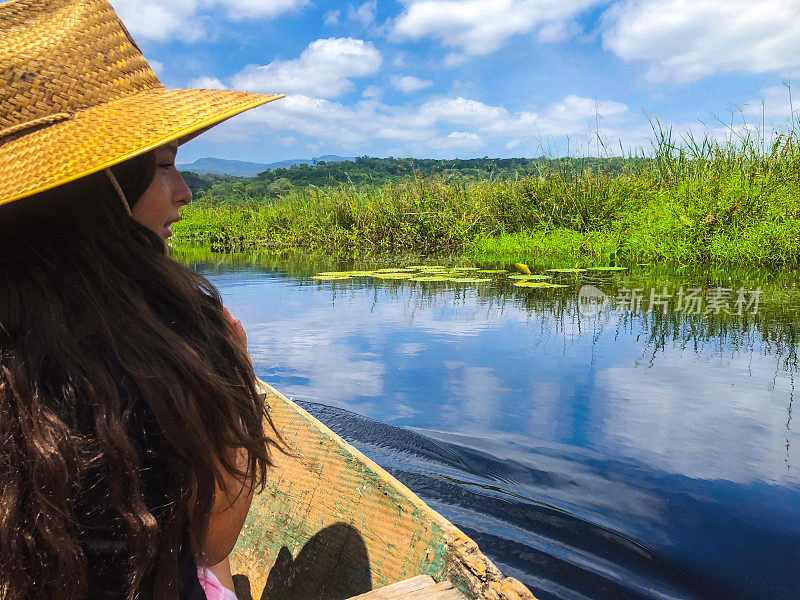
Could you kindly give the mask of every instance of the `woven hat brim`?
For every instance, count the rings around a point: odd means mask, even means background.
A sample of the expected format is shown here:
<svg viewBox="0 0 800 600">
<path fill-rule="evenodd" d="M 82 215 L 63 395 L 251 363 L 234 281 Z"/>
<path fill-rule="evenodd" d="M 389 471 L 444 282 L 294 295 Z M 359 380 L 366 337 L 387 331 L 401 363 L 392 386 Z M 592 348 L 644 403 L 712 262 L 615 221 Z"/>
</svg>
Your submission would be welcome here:
<svg viewBox="0 0 800 600">
<path fill-rule="evenodd" d="M 168 90 L 158 88 L 144 91 L 77 112 L 72 118 L 28 133 L 0 146 L 0 205 L 32 195 L 84 177 L 175 140 L 187 141 L 191 135 L 247 110 L 283 97 L 279 95 L 265 95 L 225 90 Z"/>
</svg>

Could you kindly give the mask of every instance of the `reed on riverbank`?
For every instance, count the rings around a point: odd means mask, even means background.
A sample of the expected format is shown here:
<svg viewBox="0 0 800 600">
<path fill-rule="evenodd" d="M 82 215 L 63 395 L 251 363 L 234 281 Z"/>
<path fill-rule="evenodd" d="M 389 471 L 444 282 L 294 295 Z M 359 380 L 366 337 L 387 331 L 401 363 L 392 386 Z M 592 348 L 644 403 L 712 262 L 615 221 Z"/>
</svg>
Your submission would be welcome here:
<svg viewBox="0 0 800 600">
<path fill-rule="evenodd" d="M 800 263 L 800 151 L 796 134 L 779 134 L 767 149 L 757 137 L 747 132 L 731 143 L 688 137 L 676 142 L 669 133 L 657 128 L 655 148 L 649 160 L 632 160 L 628 169 L 612 174 L 596 170 L 566 169 L 544 176 L 527 176 L 515 180 L 477 181 L 455 178 L 418 178 L 373 186 L 359 185 L 300 189 L 268 202 L 225 203 L 213 207 L 191 206 L 184 209 L 184 220 L 175 226 L 175 241 L 206 241 L 218 248 L 238 248 L 250 245 L 296 246 L 346 254 L 466 252 L 485 259 L 534 256 L 603 263 L 668 261 L 683 264 L 726 263 L 774 266 Z"/>
</svg>

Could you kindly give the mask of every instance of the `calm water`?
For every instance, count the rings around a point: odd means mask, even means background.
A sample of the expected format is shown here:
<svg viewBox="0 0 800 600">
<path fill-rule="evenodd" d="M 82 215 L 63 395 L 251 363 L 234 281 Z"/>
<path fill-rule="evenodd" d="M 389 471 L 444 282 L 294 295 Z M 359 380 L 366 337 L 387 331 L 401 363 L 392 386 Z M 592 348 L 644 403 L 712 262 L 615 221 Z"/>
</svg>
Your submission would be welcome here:
<svg viewBox="0 0 800 600">
<path fill-rule="evenodd" d="M 517 288 L 502 275 L 485 285 L 429 284 L 363 279 L 327 282 L 308 279 L 317 271 L 353 267 L 314 259 L 199 260 L 182 258 L 211 279 L 247 330 L 257 374 L 295 400 L 382 465 L 473 538 L 504 573 L 521 579 L 540 599 L 800 599 L 800 440 L 792 419 L 797 340 L 796 281 L 791 273 L 769 280 L 758 274 L 661 273 L 642 266 L 623 273 L 588 273 L 555 276 L 566 288 L 543 290 Z M 679 290 L 699 289 L 703 313 L 712 306 L 715 287 L 731 288 L 731 296 L 706 315 L 677 309 Z M 736 314 L 737 288 L 747 293 L 764 286 L 758 305 Z M 629 306 L 625 289 L 642 288 L 645 299 L 640 307 Z M 585 304 L 592 291 L 588 284 L 610 296 L 607 304 Z M 648 312 L 650 288 L 672 298 Z"/>
</svg>

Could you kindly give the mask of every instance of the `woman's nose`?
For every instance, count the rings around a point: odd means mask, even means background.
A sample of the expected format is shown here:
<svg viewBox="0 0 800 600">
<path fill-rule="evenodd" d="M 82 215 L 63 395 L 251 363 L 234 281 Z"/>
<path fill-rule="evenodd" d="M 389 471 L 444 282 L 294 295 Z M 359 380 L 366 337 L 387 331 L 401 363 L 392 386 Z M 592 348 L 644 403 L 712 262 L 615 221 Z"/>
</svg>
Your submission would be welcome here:
<svg viewBox="0 0 800 600">
<path fill-rule="evenodd" d="M 178 174 L 179 181 L 178 184 L 178 188 L 176 191 L 176 200 L 180 207 L 189 204 L 193 198 L 192 193 L 188 186 L 180 174 Z"/>
</svg>

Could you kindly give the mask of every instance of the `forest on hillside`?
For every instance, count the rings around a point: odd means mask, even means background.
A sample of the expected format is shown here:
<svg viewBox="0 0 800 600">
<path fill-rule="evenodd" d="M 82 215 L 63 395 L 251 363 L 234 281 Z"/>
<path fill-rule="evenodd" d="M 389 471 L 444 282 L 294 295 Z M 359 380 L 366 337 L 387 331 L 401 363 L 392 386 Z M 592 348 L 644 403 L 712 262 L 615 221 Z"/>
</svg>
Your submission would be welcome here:
<svg viewBox="0 0 800 600">
<path fill-rule="evenodd" d="M 483 158 L 446 160 L 430 159 L 358 157 L 355 161 L 320 162 L 264 171 L 254 178 L 245 178 L 225 175 L 201 174 L 186 171 L 182 173 L 197 202 L 204 204 L 262 202 L 280 197 L 291 191 L 311 187 L 325 188 L 341 185 L 372 186 L 422 177 L 449 180 L 461 178 L 469 180 L 486 180 L 493 181 L 545 176 L 554 173 L 565 174 L 602 173 L 613 176 L 638 170 L 646 159 L 613 157 L 609 158 Z"/>
</svg>

